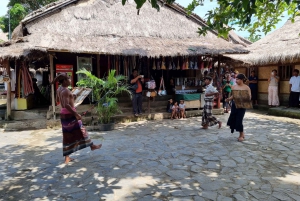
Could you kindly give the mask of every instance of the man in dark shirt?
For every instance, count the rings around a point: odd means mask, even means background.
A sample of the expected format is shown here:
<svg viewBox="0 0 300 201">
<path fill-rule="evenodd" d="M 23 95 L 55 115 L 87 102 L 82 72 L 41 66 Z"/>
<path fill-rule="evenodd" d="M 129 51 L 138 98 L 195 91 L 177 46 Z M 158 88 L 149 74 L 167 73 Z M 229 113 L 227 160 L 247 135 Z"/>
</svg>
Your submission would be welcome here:
<svg viewBox="0 0 300 201">
<path fill-rule="evenodd" d="M 257 101 L 258 85 L 258 78 L 255 74 L 255 71 L 251 71 L 251 74 L 249 78 L 249 87 L 251 90 L 251 99 L 253 102 L 253 104 L 257 105 Z"/>
<path fill-rule="evenodd" d="M 133 113 L 136 117 L 141 114 L 142 114 L 142 84 L 144 81 L 144 79 L 142 75 L 138 75 L 138 72 L 135 68 L 130 76 L 130 77 L 129 81 L 132 86 L 136 84 L 137 84 L 137 88 L 134 90 L 132 90 L 132 97 Z"/>
</svg>

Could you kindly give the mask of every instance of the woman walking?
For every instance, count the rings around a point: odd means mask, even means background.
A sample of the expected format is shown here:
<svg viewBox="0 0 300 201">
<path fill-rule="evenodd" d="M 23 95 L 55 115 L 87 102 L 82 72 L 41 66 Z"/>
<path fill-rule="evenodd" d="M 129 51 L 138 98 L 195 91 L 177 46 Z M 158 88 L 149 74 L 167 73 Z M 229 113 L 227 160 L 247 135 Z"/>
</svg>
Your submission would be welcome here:
<svg viewBox="0 0 300 201">
<path fill-rule="evenodd" d="M 233 134 L 234 130 L 238 131 L 240 134 L 238 138 L 238 141 L 243 141 L 245 137 L 243 125 L 243 120 L 246 110 L 245 104 L 246 105 L 251 105 L 251 91 L 250 89 L 245 83 L 247 80 L 244 74 L 238 74 L 236 78 L 236 85 L 232 87 L 232 93 L 231 97 L 227 98 L 226 100 L 228 103 L 231 99 L 232 100 L 232 104 L 231 111 L 227 124 L 230 128 Z M 238 94 L 245 94 L 241 97 L 238 97 L 237 93 Z M 242 107 L 241 109 L 241 105 L 243 105 Z"/>
</svg>

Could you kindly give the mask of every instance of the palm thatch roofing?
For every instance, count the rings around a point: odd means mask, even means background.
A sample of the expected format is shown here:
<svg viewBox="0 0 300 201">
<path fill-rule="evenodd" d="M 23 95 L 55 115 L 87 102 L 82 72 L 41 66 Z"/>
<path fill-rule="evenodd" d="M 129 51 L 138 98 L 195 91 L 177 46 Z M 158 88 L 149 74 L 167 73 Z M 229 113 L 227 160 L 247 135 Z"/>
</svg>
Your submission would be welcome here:
<svg viewBox="0 0 300 201">
<path fill-rule="evenodd" d="M 233 42 L 235 44 L 240 44 L 244 46 L 245 47 L 246 47 L 252 44 L 252 42 L 244 38 L 239 35 L 233 30 L 232 30 L 230 31 L 229 32 L 229 36 L 228 34 L 229 40 L 229 41 Z"/>
<path fill-rule="evenodd" d="M 192 55 L 213 55 L 239 53 L 248 53 L 242 45 L 233 44 L 222 38 L 218 37 L 215 32 L 208 32 L 206 36 L 199 36 L 197 31 L 200 26 L 205 26 L 205 22 L 200 17 L 195 15 L 187 16 L 185 10 L 179 5 L 162 5 L 160 12 L 158 12 L 147 2 L 140 11 L 139 15 L 137 15 L 136 5 L 131 1 L 124 6 L 122 5 L 121 0 L 62 0 L 48 5 L 26 16 L 18 27 L 13 31 L 13 41 L 0 48 L 0 58 L 11 57 L 18 57 L 23 56 L 34 50 L 45 51 L 63 51 L 77 53 L 111 54 L 118 55 L 163 56 Z M 22 43 L 15 43 L 22 38 Z"/>
<path fill-rule="evenodd" d="M 296 17 L 294 24 L 289 20 L 285 23 L 283 27 L 280 28 L 269 34 L 263 38 L 249 46 L 246 49 L 250 51 L 248 54 L 242 55 L 224 55 L 234 59 L 238 60 L 254 65 L 279 64 L 277 63 L 285 64 L 299 62 L 300 60 L 300 47 L 299 49 L 300 41 L 300 35 L 299 37 L 300 29 L 300 17 Z"/>
</svg>

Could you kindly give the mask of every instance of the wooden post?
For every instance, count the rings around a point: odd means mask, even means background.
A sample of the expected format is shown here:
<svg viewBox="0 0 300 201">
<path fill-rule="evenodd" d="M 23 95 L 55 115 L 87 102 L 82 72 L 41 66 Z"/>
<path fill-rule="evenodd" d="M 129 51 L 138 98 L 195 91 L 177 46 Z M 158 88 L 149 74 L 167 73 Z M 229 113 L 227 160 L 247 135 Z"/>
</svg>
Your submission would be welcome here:
<svg viewBox="0 0 300 201">
<path fill-rule="evenodd" d="M 7 82 L 7 99 L 6 108 L 7 106 L 6 115 L 6 120 L 11 120 L 11 100 L 12 102 L 11 97 L 11 81 Z M 9 61 L 10 60 L 6 59 L 3 64 L 6 69 L 7 74 L 11 80 L 10 65 Z"/>
<path fill-rule="evenodd" d="M 55 86 L 53 83 L 51 86 L 51 93 L 52 103 L 52 107 L 53 119 L 56 120 L 56 113 L 55 100 L 55 96 L 54 89 L 55 91 Z M 53 55 L 49 54 L 50 64 L 50 70 L 51 82 L 54 78 L 54 72 L 53 59 Z"/>
<path fill-rule="evenodd" d="M 221 99 L 221 95 L 220 93 L 218 97 L 217 100 L 217 107 L 219 110 L 221 106 L 220 103 Z M 220 55 L 218 55 L 218 70 L 215 72 L 220 73 Z M 221 85 L 219 89 L 218 89 L 221 94 L 222 92 L 222 88 Z M 216 81 L 219 82 L 220 82 L 220 80 Z M 220 77 L 217 78 L 222 79 Z M 218 75 L 221 76 L 221 74 Z"/>
<path fill-rule="evenodd" d="M 99 53 L 96 57 L 96 59 L 97 61 L 96 60 L 97 66 L 97 77 L 100 78 L 100 56 Z"/>
</svg>

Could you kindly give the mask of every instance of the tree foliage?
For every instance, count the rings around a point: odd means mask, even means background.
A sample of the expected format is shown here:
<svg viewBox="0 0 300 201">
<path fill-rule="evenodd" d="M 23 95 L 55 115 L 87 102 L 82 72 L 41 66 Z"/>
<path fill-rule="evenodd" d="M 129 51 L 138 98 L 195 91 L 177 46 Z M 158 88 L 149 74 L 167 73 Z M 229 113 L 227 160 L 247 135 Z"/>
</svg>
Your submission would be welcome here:
<svg viewBox="0 0 300 201">
<path fill-rule="evenodd" d="M 59 0 L 10 0 L 8 4 L 8 6 L 14 6 L 15 4 L 19 4 L 23 5 L 23 6 L 27 12 L 31 12 L 40 8 L 48 4 Z"/>
<path fill-rule="evenodd" d="M 9 10 L 8 11 L 7 15 L 0 18 L 0 27 L 4 33 L 9 31 L 9 13 L 10 15 L 10 19 L 11 31 L 13 31 L 18 25 L 21 20 L 25 17 L 27 13 L 23 5 L 17 3 Z"/>
<path fill-rule="evenodd" d="M 198 29 L 199 34 L 204 35 L 206 34 L 208 30 L 216 30 L 220 36 L 227 37 L 229 31 L 233 29 L 233 26 L 237 26 L 242 30 L 248 30 L 251 37 L 258 35 L 262 32 L 265 34 L 271 31 L 281 19 L 280 19 L 282 15 L 288 15 L 291 19 L 293 21 L 296 15 L 299 15 L 300 4 L 300 0 L 216 0 L 219 6 L 216 8 L 208 11 L 205 18 L 207 22 L 207 27 L 202 27 Z M 192 0 L 192 2 L 187 6 L 186 11 L 190 14 L 199 6 L 205 6 L 205 2 L 209 0 Z M 158 0 L 148 0 L 153 5 L 151 6 L 159 11 Z M 137 9 L 141 9 L 146 0 L 135 0 L 137 5 Z M 166 0 L 165 3 L 174 3 L 176 0 Z M 126 0 L 122 0 L 123 6 L 126 2 Z"/>
<path fill-rule="evenodd" d="M 78 81 L 77 84 L 78 86 L 91 88 L 95 97 L 98 102 L 96 107 L 98 116 L 99 118 L 99 122 L 104 124 L 111 123 L 112 117 L 121 112 L 118 105 L 118 101 L 117 96 L 123 93 L 131 94 L 126 83 L 126 77 L 122 75 L 115 75 L 117 70 L 110 70 L 108 76 L 102 79 L 97 77 L 90 72 L 85 69 L 82 69 L 78 71 L 77 70 L 77 74 L 82 74 L 86 76 L 85 78 Z"/>
<path fill-rule="evenodd" d="M 23 18 L 29 13 L 35 10 L 40 8 L 45 5 L 49 4 L 49 3 L 57 1 L 58 0 L 10 0 L 7 6 L 12 8 L 8 9 L 7 14 L 4 16 L 0 17 L 0 27 L 4 33 L 9 31 L 9 13 L 10 15 L 10 19 L 11 31 L 13 31 L 18 25 Z"/>
</svg>

